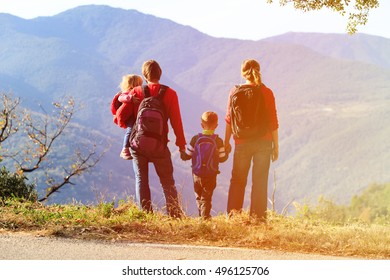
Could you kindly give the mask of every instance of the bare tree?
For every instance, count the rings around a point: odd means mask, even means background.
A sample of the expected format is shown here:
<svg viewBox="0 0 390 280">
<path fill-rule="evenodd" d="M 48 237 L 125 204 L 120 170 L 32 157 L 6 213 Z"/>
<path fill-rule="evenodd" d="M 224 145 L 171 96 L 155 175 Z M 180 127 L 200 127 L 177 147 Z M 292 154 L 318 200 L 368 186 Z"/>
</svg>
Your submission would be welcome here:
<svg viewBox="0 0 390 280">
<path fill-rule="evenodd" d="M 13 98 L 12 94 L 8 95 L 4 93 L 1 93 L 2 109 L 0 112 L 0 144 L 5 141 L 14 134 L 18 132 L 20 125 L 19 120 L 19 116 L 17 110 L 20 103 L 20 98 Z"/>
<path fill-rule="evenodd" d="M 32 143 L 26 147 L 24 151 L 25 155 L 22 159 L 22 163 L 15 158 L 19 172 L 30 173 L 38 169 L 42 163 L 47 159 L 48 153 L 52 151 L 53 143 L 61 136 L 73 117 L 77 109 L 73 98 L 69 97 L 65 101 L 53 103 L 54 107 L 54 113 L 52 117 L 47 113 L 43 107 L 41 107 L 44 114 L 36 116 L 35 120 L 30 113 L 24 116 L 24 123 L 26 128 L 26 132 Z"/>
<path fill-rule="evenodd" d="M 73 163 L 70 168 L 64 170 L 65 174 L 66 174 L 60 182 L 55 182 L 54 178 L 48 177 L 45 183 L 49 186 L 46 190 L 46 193 L 44 197 L 39 199 L 40 202 L 47 200 L 50 195 L 54 193 L 59 191 L 62 187 L 68 184 L 73 185 L 75 184 L 69 180 L 72 178 L 78 176 L 96 166 L 96 165 L 100 160 L 103 155 L 103 153 L 97 156 L 96 149 L 95 145 L 92 150 L 83 155 L 83 154 L 79 149 L 75 153 L 75 159 Z"/>
<path fill-rule="evenodd" d="M 324 8 L 330 9 L 344 16 L 348 13 L 347 33 L 353 34 L 357 32 L 357 26 L 366 24 L 368 20 L 369 11 L 375 8 L 379 8 L 379 0 L 314 0 L 279 0 L 280 5 L 284 6 L 290 3 L 293 3 L 295 9 L 301 10 L 305 12 L 309 11 L 320 10 Z M 275 0 L 267 0 L 268 3 L 272 3 Z"/>
<path fill-rule="evenodd" d="M 24 113 L 19 116 L 16 112 L 20 103 L 20 99 L 10 96 L 6 94 L 2 94 L 2 112 L 0 116 L 0 144 L 8 139 L 12 135 L 16 133 L 22 134 L 21 128 L 22 123 L 26 133 L 26 144 L 23 144 L 23 148 L 15 147 L 21 152 L 16 152 L 6 156 L 13 159 L 16 164 L 16 169 L 18 174 L 32 173 L 40 169 L 44 169 L 45 173 L 49 174 L 50 165 L 43 165 L 56 150 L 54 145 L 59 139 L 64 138 L 65 132 L 78 109 L 75 100 L 71 97 L 65 98 L 59 102 L 53 102 L 54 110 L 52 115 L 48 114 L 43 107 L 41 107 L 42 113 Z M 71 179 L 91 170 L 100 160 L 104 152 L 99 154 L 96 150 L 96 146 L 94 143 L 91 149 L 83 149 L 84 153 L 79 149 L 74 149 L 74 154 L 69 156 L 71 162 L 70 167 L 66 168 L 62 166 L 63 174 L 62 179 L 56 180 L 51 176 L 46 176 L 46 194 L 38 201 L 43 201 L 47 200 L 49 196 L 58 191 L 64 186 L 69 184 L 74 185 Z"/>
</svg>

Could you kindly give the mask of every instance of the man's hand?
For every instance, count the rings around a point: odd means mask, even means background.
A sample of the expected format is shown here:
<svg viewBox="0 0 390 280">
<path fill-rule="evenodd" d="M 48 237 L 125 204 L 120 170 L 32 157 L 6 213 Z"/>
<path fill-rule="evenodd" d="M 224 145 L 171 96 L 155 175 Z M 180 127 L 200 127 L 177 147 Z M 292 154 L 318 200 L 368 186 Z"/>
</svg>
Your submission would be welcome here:
<svg viewBox="0 0 390 280">
<path fill-rule="evenodd" d="M 180 156 L 181 160 L 186 161 L 187 159 L 187 155 L 184 151 L 180 151 Z"/>
<path fill-rule="evenodd" d="M 180 150 L 180 158 L 184 161 L 188 160 L 192 158 L 193 157 L 187 154 L 186 153 L 185 147 L 184 149 L 180 149 L 179 152 Z"/>
</svg>

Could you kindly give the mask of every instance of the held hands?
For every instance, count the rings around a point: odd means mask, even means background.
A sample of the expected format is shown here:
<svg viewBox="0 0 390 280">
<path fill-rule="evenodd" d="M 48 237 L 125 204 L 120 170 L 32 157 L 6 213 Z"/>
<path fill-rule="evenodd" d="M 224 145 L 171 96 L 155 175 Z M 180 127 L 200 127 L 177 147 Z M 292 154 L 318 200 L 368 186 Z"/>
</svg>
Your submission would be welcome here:
<svg viewBox="0 0 390 280">
<path fill-rule="evenodd" d="M 229 153 L 230 155 L 232 148 L 229 142 L 226 142 L 225 145 L 225 151 L 228 155 Z"/>
<path fill-rule="evenodd" d="M 185 147 L 181 149 L 180 150 L 180 156 L 181 160 L 186 161 L 186 160 L 190 160 L 192 157 L 184 152 L 186 151 Z"/>
</svg>

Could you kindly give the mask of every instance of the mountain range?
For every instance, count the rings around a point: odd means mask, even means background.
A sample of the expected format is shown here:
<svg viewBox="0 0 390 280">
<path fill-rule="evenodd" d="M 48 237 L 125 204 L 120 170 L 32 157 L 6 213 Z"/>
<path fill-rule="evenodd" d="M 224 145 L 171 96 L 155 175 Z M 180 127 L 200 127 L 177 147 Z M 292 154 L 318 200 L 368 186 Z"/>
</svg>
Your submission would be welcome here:
<svg viewBox="0 0 390 280">
<path fill-rule="evenodd" d="M 26 20 L 7 14 L 0 14 L 0 90 L 21 97 L 23 106 L 36 110 L 38 103 L 45 107 L 64 95 L 72 95 L 83 107 L 74 121 L 77 132 L 69 132 L 67 142 L 77 146 L 79 142 L 92 141 L 109 150 L 91 173 L 86 175 L 74 186 L 64 188 L 61 193 L 51 198 L 50 202 L 68 202 L 73 199 L 87 203 L 102 197 L 119 199 L 134 195 L 134 175 L 131 162 L 119 158 L 124 131 L 113 124 L 109 107 L 112 98 L 117 91 L 122 75 L 129 73 L 140 74 L 142 63 L 148 59 L 157 59 L 163 70 L 162 83 L 171 86 L 178 93 L 187 141 L 200 130 L 199 118 L 203 111 L 215 110 L 220 118 L 217 133 L 223 137 L 225 125 L 223 120 L 229 91 L 232 86 L 243 82 L 240 73 L 241 61 L 249 57 L 260 61 L 263 82 L 274 91 L 279 119 L 280 159 L 270 167 L 269 194 L 276 185 L 275 202 L 279 210 L 292 200 L 300 202 L 316 200 L 321 194 L 341 203 L 348 203 L 351 197 L 359 193 L 370 184 L 390 181 L 390 143 L 389 139 L 390 121 L 390 39 L 364 34 L 351 35 L 310 33 L 288 33 L 257 41 L 217 38 L 209 36 L 190 27 L 133 10 L 126 10 L 97 5 L 89 5 L 75 8 L 53 16 Z M 187 211 L 193 214 L 195 206 L 190 167 L 190 163 L 180 160 L 174 137 L 170 135 L 170 146 L 175 167 L 175 179 Z M 232 162 L 231 158 L 222 165 L 213 201 L 214 212 L 225 212 Z M 162 204 L 162 191 L 152 167 L 151 180 L 153 198 L 156 204 Z M 247 185 L 248 198 L 251 184 Z"/>
</svg>

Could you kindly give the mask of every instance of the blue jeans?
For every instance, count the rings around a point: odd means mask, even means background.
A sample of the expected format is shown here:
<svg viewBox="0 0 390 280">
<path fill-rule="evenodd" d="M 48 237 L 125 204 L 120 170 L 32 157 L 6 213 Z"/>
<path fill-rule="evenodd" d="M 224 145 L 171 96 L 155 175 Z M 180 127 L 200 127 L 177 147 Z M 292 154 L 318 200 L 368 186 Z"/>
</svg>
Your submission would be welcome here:
<svg viewBox="0 0 390 280">
<path fill-rule="evenodd" d="M 136 119 L 132 118 L 128 121 L 127 125 L 126 132 L 124 137 L 123 148 L 128 148 L 130 147 L 130 143 L 129 143 L 131 131 L 133 126 L 135 122 L 135 120 Z"/>
<path fill-rule="evenodd" d="M 133 167 L 135 175 L 136 187 L 136 196 L 137 202 L 142 209 L 149 212 L 153 212 L 152 206 L 150 186 L 149 185 L 149 162 L 153 163 L 161 184 L 165 196 L 167 213 L 172 217 L 180 217 L 182 213 L 179 205 L 177 192 L 173 175 L 173 166 L 171 158 L 171 153 L 167 147 L 164 156 L 160 158 L 149 158 L 131 149 L 131 153 L 133 158 Z"/>
<path fill-rule="evenodd" d="M 228 213 L 232 213 L 232 211 L 241 211 L 243 204 L 248 175 L 251 164 L 253 161 L 252 172 L 252 185 L 250 207 L 250 214 L 262 220 L 266 220 L 267 200 L 268 176 L 270 164 L 272 147 L 272 141 L 253 141 L 235 145 L 232 174 L 229 191 L 227 209 Z"/>
<path fill-rule="evenodd" d="M 125 136 L 124 137 L 123 148 L 129 148 L 130 146 L 130 145 L 129 141 L 132 128 L 132 126 L 128 126 L 126 130 Z"/>
</svg>

